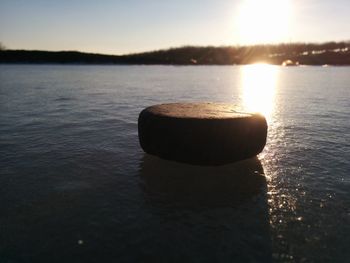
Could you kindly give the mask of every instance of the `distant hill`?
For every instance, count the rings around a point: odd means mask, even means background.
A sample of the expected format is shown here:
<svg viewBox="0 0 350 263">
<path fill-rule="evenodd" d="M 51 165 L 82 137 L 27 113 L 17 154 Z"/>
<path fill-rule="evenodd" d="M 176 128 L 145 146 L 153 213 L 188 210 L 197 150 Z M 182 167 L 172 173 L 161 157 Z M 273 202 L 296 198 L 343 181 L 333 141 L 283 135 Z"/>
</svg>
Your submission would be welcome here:
<svg viewBox="0 0 350 263">
<path fill-rule="evenodd" d="M 10 63 L 51 64 L 142 64 L 151 65 L 155 64 L 168 65 L 220 65 L 249 64 L 258 62 L 262 62 L 281 65 L 284 61 L 289 65 L 299 64 L 306 65 L 350 65 L 350 42 L 329 42 L 320 44 L 306 43 L 300 43 L 269 45 L 239 46 L 215 47 L 205 47 L 187 46 L 163 50 L 118 56 L 78 52 L 74 51 L 61 51 L 57 52 L 47 51 L 19 50 L 0 50 L 0 63 Z"/>
</svg>

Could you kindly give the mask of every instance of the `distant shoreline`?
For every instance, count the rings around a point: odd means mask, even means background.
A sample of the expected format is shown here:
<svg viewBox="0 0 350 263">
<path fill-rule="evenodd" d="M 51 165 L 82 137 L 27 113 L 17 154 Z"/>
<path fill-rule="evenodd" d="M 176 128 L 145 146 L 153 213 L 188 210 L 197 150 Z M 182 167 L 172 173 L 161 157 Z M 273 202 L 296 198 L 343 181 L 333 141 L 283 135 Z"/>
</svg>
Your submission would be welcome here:
<svg viewBox="0 0 350 263">
<path fill-rule="evenodd" d="M 268 45 L 243 46 L 239 47 L 203 47 L 187 46 L 149 52 L 125 55 L 109 55 L 71 51 L 50 51 L 28 50 L 0 50 L 0 64 L 59 64 L 82 65 L 188 65 L 241 65 L 257 63 L 266 63 L 276 65 L 284 65 L 288 66 L 303 65 L 322 65 L 345 66 L 350 65 L 350 42 L 329 42 L 321 44 L 306 44 L 300 43 L 290 44 Z"/>
<path fill-rule="evenodd" d="M 60 66 L 64 67 L 65 66 L 81 66 L 85 67 L 94 66 L 118 67 L 137 66 L 145 66 L 149 67 L 154 66 L 177 67 L 232 67 L 236 67 L 254 65 L 255 63 L 247 64 L 196 64 L 198 65 L 190 64 L 105 64 L 99 63 L 101 64 L 85 63 L 4 63 L 0 62 L 0 66 Z M 272 66 L 283 67 L 300 67 L 298 68 L 307 67 L 349 67 L 350 64 L 332 65 L 327 64 L 321 65 L 308 65 L 286 66 L 274 64 L 264 63 L 256 63 L 257 64 L 264 64 Z"/>
</svg>

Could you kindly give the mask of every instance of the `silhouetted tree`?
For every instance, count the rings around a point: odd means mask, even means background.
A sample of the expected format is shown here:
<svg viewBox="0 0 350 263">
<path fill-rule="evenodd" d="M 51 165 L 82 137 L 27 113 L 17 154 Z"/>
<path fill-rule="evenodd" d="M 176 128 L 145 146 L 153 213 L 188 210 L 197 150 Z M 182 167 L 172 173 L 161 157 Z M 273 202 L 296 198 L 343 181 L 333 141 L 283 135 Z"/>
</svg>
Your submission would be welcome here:
<svg viewBox="0 0 350 263">
<path fill-rule="evenodd" d="M 2 42 L 0 42 L 0 50 L 5 50 L 6 49 L 4 45 L 3 46 Z"/>
</svg>

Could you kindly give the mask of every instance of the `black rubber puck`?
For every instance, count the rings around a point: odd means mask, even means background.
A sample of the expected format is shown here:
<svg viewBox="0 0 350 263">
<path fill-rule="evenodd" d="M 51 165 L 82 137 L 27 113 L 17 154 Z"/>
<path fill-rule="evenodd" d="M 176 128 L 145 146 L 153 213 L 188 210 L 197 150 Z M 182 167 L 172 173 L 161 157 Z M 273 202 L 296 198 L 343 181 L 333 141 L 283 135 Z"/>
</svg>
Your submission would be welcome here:
<svg viewBox="0 0 350 263">
<path fill-rule="evenodd" d="M 265 118 L 259 114 L 244 113 L 235 111 L 235 106 L 231 104 L 215 103 L 172 103 L 152 106 L 145 109 L 140 113 L 138 121 L 138 129 L 140 145 L 145 152 L 159 157 L 165 159 L 192 164 L 205 165 L 220 165 L 234 162 L 252 157 L 260 153 L 263 149 L 266 143 L 267 131 L 267 123 Z"/>
</svg>

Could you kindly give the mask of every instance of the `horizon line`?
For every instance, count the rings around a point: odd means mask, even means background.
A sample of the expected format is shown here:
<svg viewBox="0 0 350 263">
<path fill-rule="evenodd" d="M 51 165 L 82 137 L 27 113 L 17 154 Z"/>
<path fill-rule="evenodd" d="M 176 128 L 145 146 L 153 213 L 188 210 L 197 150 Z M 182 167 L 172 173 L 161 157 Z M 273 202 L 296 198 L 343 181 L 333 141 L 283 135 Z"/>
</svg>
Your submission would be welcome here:
<svg viewBox="0 0 350 263">
<path fill-rule="evenodd" d="M 196 45 L 186 44 L 179 46 L 172 46 L 168 47 L 142 51 L 138 52 L 134 52 L 119 54 L 106 53 L 89 51 L 83 51 L 71 49 L 54 50 L 44 49 L 23 49 L 25 48 L 15 49 L 8 48 L 4 45 L 1 45 L 0 51 L 32 51 L 55 52 L 72 52 L 92 54 L 98 55 L 117 56 L 125 56 L 136 55 L 155 52 L 166 51 L 175 49 L 188 48 L 251 48 L 261 46 L 272 46 L 295 45 L 323 45 L 333 43 L 339 44 L 343 43 L 346 44 L 350 44 L 350 39 L 348 40 L 334 41 L 334 40 L 318 42 L 304 42 L 300 41 L 292 42 L 265 43 L 247 44 L 218 45 Z"/>
</svg>

